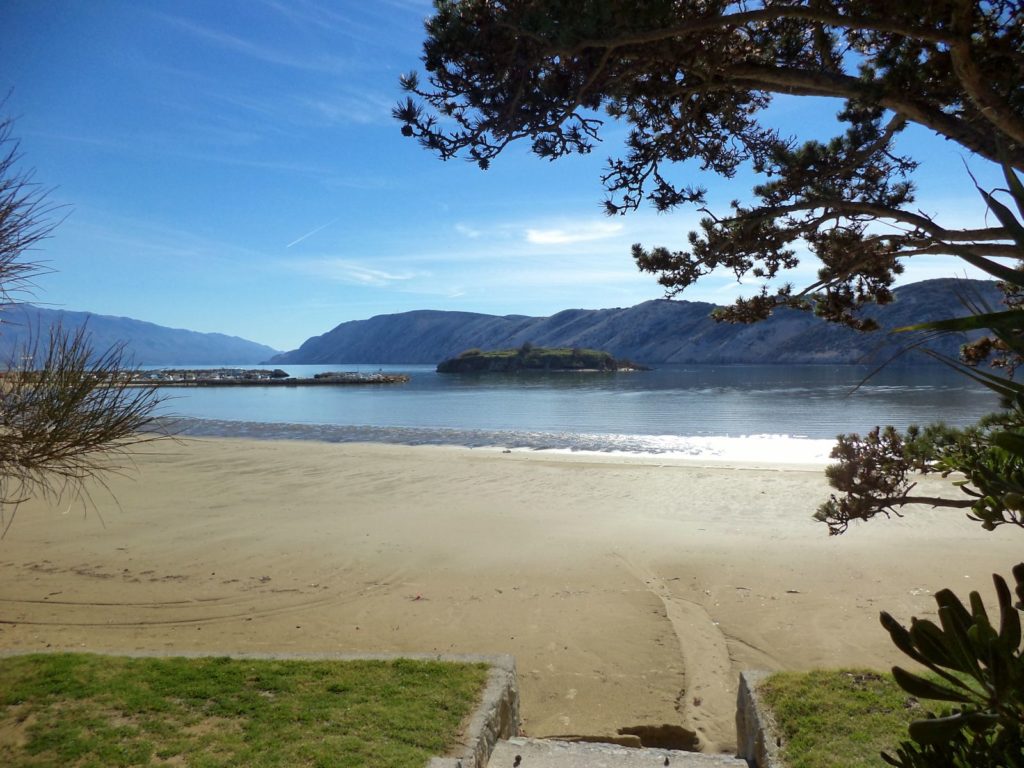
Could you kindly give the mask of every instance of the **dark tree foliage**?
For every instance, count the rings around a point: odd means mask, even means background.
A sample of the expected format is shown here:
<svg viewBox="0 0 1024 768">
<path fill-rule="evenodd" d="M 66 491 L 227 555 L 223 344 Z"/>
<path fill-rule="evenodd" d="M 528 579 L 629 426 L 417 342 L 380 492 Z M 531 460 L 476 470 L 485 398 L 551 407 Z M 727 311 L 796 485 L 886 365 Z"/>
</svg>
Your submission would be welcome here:
<svg viewBox="0 0 1024 768">
<path fill-rule="evenodd" d="M 924 504 L 936 507 L 967 509 L 970 518 L 979 522 L 987 531 L 1006 524 L 1024 528 L 1024 463 L 1019 456 L 1000 445 L 1003 435 L 1016 433 L 1024 424 L 1020 412 L 1013 409 L 987 417 L 976 427 L 957 430 L 937 423 L 923 428 L 912 425 L 903 436 L 892 427 L 872 429 L 866 436 L 840 435 L 831 455 L 838 462 L 825 469 L 830 484 L 840 495 L 833 493 L 815 514 L 815 518 L 827 524 L 831 534 L 843 534 L 853 520 L 866 521 L 879 514 L 901 516 L 900 509 L 909 504 Z M 965 498 L 957 499 L 916 494 L 914 477 L 920 474 L 939 474 L 944 477 L 954 476 Z"/>
<path fill-rule="evenodd" d="M 903 258 L 923 254 L 952 254 L 1000 278 L 1007 268 L 993 259 L 1024 256 L 998 221 L 976 230 L 947 227 L 914 208 L 913 159 L 895 151 L 895 138 L 914 122 L 984 159 L 1024 170 L 1024 6 L 1018 1 L 943 0 L 897 4 L 880 0 L 505 0 L 438 0 L 424 46 L 425 85 L 414 72 L 402 80 L 411 97 L 394 111 L 404 131 L 443 158 L 465 157 L 485 168 L 513 141 L 527 140 L 536 154 L 547 159 L 592 151 L 598 141 L 603 112 L 631 127 L 624 156 L 611 159 L 603 178 L 608 194 L 604 207 L 610 215 L 636 209 L 645 199 L 661 212 L 691 202 L 708 214 L 685 248 L 633 246 L 639 268 L 654 273 L 672 296 L 719 267 L 764 280 L 762 292 L 719 313 L 723 320 L 762 320 L 778 305 L 811 309 L 827 319 L 865 330 L 874 326 L 856 311 L 867 302 L 887 303 Z M 834 98 L 843 102 L 837 118 L 845 129 L 828 141 L 802 141 L 782 135 L 764 120 L 773 97 L 778 94 Z M 763 177 L 749 203 L 734 202 L 730 212 L 708 212 L 700 184 L 678 181 L 673 165 L 685 161 L 696 171 L 732 177 L 745 163 Z M 818 281 L 797 291 L 783 281 L 804 246 L 821 261 Z"/>
<path fill-rule="evenodd" d="M 44 338 L 16 353 L 0 372 L 0 535 L 6 532 L 14 516 L 3 511 L 33 496 L 84 492 L 84 482 L 106 470 L 115 470 L 129 445 L 162 437 L 154 425 L 154 410 L 159 401 L 152 388 L 134 386 L 121 347 L 98 353 L 90 346 L 85 330 L 71 334 L 57 327 Z M 53 230 L 56 209 L 47 200 L 46 192 L 34 182 L 30 172 L 19 171 L 18 142 L 11 136 L 11 120 L 0 120 L 0 333 L 4 321 L 2 310 L 31 292 L 33 279 L 47 270 L 30 254 Z"/>
</svg>

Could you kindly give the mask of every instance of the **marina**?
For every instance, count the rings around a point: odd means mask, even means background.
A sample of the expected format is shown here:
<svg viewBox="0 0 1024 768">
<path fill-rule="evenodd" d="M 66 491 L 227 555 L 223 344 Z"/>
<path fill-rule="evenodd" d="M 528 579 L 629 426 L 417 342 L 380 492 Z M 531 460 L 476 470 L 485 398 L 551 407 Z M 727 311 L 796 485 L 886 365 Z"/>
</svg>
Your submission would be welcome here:
<svg viewBox="0 0 1024 768">
<path fill-rule="evenodd" d="M 376 372 L 342 371 L 330 371 L 317 373 L 313 376 L 295 377 L 280 369 L 257 369 L 220 368 L 216 369 L 166 369 L 139 372 L 133 379 L 134 384 L 161 387 L 181 387 L 280 386 L 288 387 L 309 386 L 327 386 L 373 384 L 405 384 L 411 379 L 407 374 Z"/>
</svg>

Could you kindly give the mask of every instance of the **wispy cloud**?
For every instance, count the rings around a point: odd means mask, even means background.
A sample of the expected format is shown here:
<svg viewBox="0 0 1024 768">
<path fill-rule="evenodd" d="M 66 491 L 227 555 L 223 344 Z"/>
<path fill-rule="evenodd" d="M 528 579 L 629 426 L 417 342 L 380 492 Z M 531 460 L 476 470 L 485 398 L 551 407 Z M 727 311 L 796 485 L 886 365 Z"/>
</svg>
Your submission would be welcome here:
<svg viewBox="0 0 1024 768">
<path fill-rule="evenodd" d="M 720 275 L 720 279 L 724 279 L 724 282 L 716 288 L 709 288 L 717 293 L 733 293 L 741 291 L 746 288 L 748 288 L 752 285 L 749 281 L 745 283 L 742 279 L 738 280 L 733 275 L 732 278 L 722 278 Z M 709 275 L 704 278 L 706 285 L 711 282 L 713 276 Z"/>
<path fill-rule="evenodd" d="M 432 4 L 431 0 L 380 0 L 381 3 L 396 8 L 404 9 L 423 10 L 428 12 L 432 9 Z"/>
<path fill-rule="evenodd" d="M 235 267 L 241 265 L 252 271 L 261 269 L 266 260 L 266 254 L 235 242 L 209 237 L 185 227 L 170 226 L 150 218 L 139 218 L 117 214 L 86 204 L 75 205 L 74 213 L 55 235 L 55 239 L 67 236 L 70 242 L 89 243 L 107 253 L 130 254 L 142 264 L 151 259 L 172 263 L 191 269 L 196 264 Z"/>
<path fill-rule="evenodd" d="M 261 0 L 262 4 L 279 14 L 296 26 L 311 26 L 334 32 L 340 32 L 358 40 L 363 40 L 375 34 L 376 30 L 369 25 L 358 22 L 350 16 L 343 14 L 332 8 L 301 0 L 289 0 L 283 3 L 276 0 Z"/>
<path fill-rule="evenodd" d="M 320 258 L 286 262 L 290 267 L 317 277 L 353 285 L 373 287 L 383 287 L 411 280 L 423 276 L 423 273 L 409 270 L 403 271 L 392 271 L 364 266 L 356 261 L 340 258 Z"/>
<path fill-rule="evenodd" d="M 337 4 L 312 2 L 308 0 L 260 0 L 263 4 L 295 27 L 320 34 L 346 38 L 360 45 L 406 52 L 408 48 L 402 44 L 402 32 L 410 29 L 419 34 L 422 19 L 429 15 L 432 5 L 431 0 L 411 0 L 391 2 L 384 0 L 349 5 L 344 11 L 338 11 Z"/>
<path fill-rule="evenodd" d="M 134 142 L 128 142 L 123 139 L 91 136 L 64 132 L 36 131 L 28 131 L 22 134 L 25 138 L 40 138 L 56 142 L 86 145 L 109 152 L 120 153 L 124 152 L 126 148 L 131 149 Z M 136 142 L 138 137 L 133 137 Z"/>
<path fill-rule="evenodd" d="M 529 228 L 524 232 L 527 242 L 538 245 L 564 245 L 608 239 L 617 235 L 623 230 L 623 225 L 619 223 L 605 222 L 588 222 L 560 228 L 540 229 Z"/>
<path fill-rule="evenodd" d="M 154 12 L 155 16 L 195 37 L 204 40 L 225 50 L 265 63 L 303 71 L 342 75 L 352 69 L 355 63 L 331 54 L 323 53 L 299 56 L 225 32 L 207 27 L 193 21 L 169 14 Z"/>
<path fill-rule="evenodd" d="M 481 282 L 477 285 L 495 289 L 502 288 L 510 290 L 520 289 L 541 290 L 551 292 L 555 289 L 570 288 L 576 289 L 588 286 L 598 286 L 621 285 L 625 283 L 638 281 L 637 272 L 627 266 L 622 268 L 609 268 L 582 270 L 574 264 L 563 268 L 534 269 L 522 270 L 508 269 L 495 271 L 488 275 L 481 276 Z"/>
<path fill-rule="evenodd" d="M 454 229 L 460 234 L 471 239 L 479 239 L 484 233 L 480 230 L 461 223 L 456 223 Z"/>
<path fill-rule="evenodd" d="M 297 100 L 298 106 L 306 110 L 321 121 L 331 125 L 360 124 L 385 124 L 392 120 L 390 114 L 394 99 L 386 97 L 384 94 L 366 90 L 335 94 L 329 97 L 305 97 Z"/>
<path fill-rule="evenodd" d="M 324 178 L 322 182 L 325 188 L 329 190 L 347 189 L 364 190 L 387 190 L 402 186 L 394 178 L 385 176 L 378 173 L 371 172 L 363 175 L 332 175 Z"/>
</svg>

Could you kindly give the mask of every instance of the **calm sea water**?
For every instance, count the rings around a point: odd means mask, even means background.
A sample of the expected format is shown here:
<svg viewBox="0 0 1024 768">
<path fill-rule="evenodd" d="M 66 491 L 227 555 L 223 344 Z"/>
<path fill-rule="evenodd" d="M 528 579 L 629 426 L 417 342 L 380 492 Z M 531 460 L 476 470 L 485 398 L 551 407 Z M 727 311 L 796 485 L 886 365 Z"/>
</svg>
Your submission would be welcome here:
<svg viewBox="0 0 1024 768">
<path fill-rule="evenodd" d="M 403 372 L 412 376 L 408 384 L 293 388 L 218 388 L 168 389 L 164 413 L 178 418 L 178 428 L 187 434 L 350 441 L 690 455 L 739 459 L 824 461 L 837 433 L 864 432 L 881 423 L 901 427 L 938 421 L 965 426 L 996 407 L 995 396 L 944 367 L 887 368 L 862 384 L 868 369 L 850 366 L 663 366 L 648 372 L 601 374 L 560 373 L 519 375 L 440 375 L 430 366 L 294 366 L 283 367 L 293 376 L 307 376 L 326 370 Z"/>
</svg>

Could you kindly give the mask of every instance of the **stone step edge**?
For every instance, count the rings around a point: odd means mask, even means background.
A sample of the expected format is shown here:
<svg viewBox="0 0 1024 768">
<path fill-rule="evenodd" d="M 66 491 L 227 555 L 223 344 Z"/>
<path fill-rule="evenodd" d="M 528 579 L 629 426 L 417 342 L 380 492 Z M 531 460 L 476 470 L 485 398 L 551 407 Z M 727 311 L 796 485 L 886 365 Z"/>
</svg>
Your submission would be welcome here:
<svg viewBox="0 0 1024 768">
<path fill-rule="evenodd" d="M 476 656 L 456 655 L 441 655 L 441 659 L 463 662 L 483 662 L 490 666 L 487 682 L 478 705 L 464 731 L 463 741 L 453 750 L 454 754 L 444 757 L 432 757 L 427 768 L 486 768 L 497 741 L 516 736 L 519 730 L 519 695 L 515 660 L 513 656 L 506 654 Z"/>
<path fill-rule="evenodd" d="M 491 768 L 506 768 L 515 764 L 511 755 L 522 752 L 524 768 L 528 765 L 537 765 L 539 760 L 543 760 L 542 765 L 555 765 L 564 761 L 572 765 L 586 764 L 579 761 L 590 761 L 602 765 L 616 764 L 621 760 L 624 765 L 648 764 L 652 768 L 659 767 L 666 763 L 681 768 L 748 768 L 747 760 L 728 754 L 712 754 L 652 747 L 644 748 L 634 748 L 611 743 L 566 741 L 559 739 L 513 737 L 499 743 L 492 755 L 492 764 Z M 505 760 L 500 766 L 492 765 L 497 756 Z"/>
<path fill-rule="evenodd" d="M 491 656 L 448 656 L 450 660 L 471 661 L 483 661 L 491 664 L 491 672 L 480 704 L 474 713 L 466 730 L 464 741 L 453 756 L 432 758 L 427 768 L 486 768 L 491 754 L 499 740 L 512 738 L 518 734 L 519 716 L 519 698 L 514 656 L 506 655 Z M 756 687 L 772 672 L 761 670 L 741 671 L 737 695 L 736 728 L 738 748 L 737 757 L 755 768 L 783 768 L 780 753 L 781 740 L 771 715 L 760 700 Z M 684 753 L 692 756 L 702 753 Z"/>
<path fill-rule="evenodd" d="M 781 737 L 769 710 L 760 699 L 758 687 L 772 672 L 761 670 L 748 670 L 740 673 L 737 701 L 736 724 L 738 755 L 756 768 L 783 768 L 783 763 L 780 755 Z"/>
</svg>

